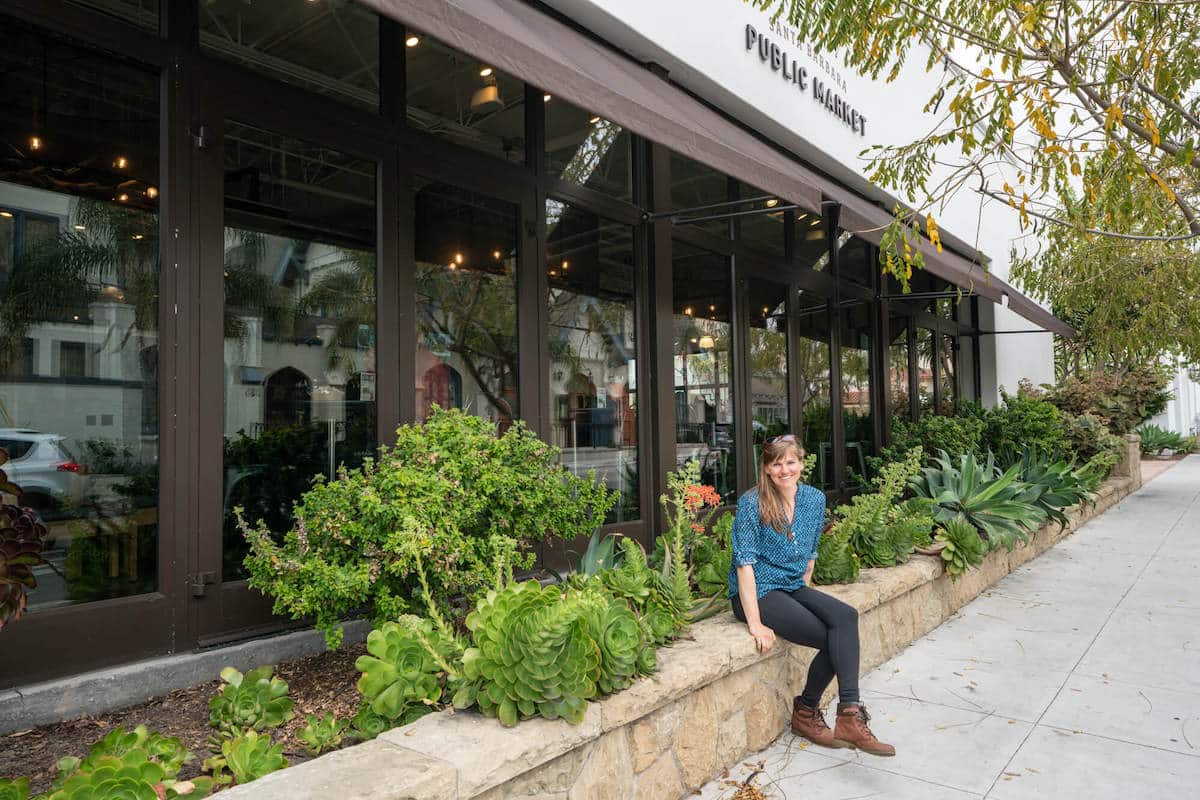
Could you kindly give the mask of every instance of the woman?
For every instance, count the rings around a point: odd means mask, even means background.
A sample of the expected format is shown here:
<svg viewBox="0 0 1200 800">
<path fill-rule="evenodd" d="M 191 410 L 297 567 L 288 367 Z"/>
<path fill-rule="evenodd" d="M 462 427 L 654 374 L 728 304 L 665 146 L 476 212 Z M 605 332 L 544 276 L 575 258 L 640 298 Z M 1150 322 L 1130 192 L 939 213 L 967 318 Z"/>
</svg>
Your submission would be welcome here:
<svg viewBox="0 0 1200 800">
<path fill-rule="evenodd" d="M 732 532 L 732 564 L 729 575 L 729 591 L 735 616 L 747 625 L 759 651 L 765 653 L 774 645 L 776 633 L 789 641 L 817 649 L 802 693 L 793 700 L 792 731 L 819 745 L 838 748 L 851 747 L 873 755 L 894 756 L 895 748 L 878 740 L 867 726 L 869 718 L 858 694 L 859 647 L 858 616 L 855 608 L 809 586 L 825 512 L 825 495 L 819 490 L 799 483 L 803 469 L 804 452 L 795 435 L 768 437 L 763 446 L 757 487 L 740 497 Z M 836 673 L 840 698 L 834 730 L 830 730 L 819 708 L 820 698 Z"/>
</svg>

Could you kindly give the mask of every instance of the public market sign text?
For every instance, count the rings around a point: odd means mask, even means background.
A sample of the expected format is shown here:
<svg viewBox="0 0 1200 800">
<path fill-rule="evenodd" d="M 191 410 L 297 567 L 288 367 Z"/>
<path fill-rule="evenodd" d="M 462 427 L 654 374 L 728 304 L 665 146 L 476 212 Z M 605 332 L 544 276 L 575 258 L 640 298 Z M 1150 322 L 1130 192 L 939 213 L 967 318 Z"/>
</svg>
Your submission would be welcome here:
<svg viewBox="0 0 1200 800">
<path fill-rule="evenodd" d="M 801 92 L 808 92 L 811 83 L 811 97 L 856 133 L 865 137 L 866 117 L 838 94 L 830 84 L 814 75 L 810 77 L 808 68 L 804 66 L 789 52 L 768 37 L 759 33 L 753 25 L 747 24 L 745 28 L 745 48 L 748 53 L 756 49 L 761 62 L 780 75 L 784 81 L 791 83 Z"/>
</svg>

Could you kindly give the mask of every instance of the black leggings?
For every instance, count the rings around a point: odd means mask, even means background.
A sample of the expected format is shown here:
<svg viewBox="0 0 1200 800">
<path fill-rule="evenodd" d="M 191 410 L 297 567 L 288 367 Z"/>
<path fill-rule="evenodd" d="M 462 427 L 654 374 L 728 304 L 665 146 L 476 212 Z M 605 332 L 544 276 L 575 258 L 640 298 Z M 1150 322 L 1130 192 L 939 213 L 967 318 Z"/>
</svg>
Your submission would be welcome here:
<svg viewBox="0 0 1200 800">
<path fill-rule="evenodd" d="M 840 704 L 857 704 L 860 700 L 858 687 L 860 652 L 857 609 L 829 595 L 805 585 L 794 591 L 772 590 L 757 600 L 761 622 L 781 637 L 791 642 L 815 648 L 818 652 L 811 663 L 800 701 L 809 707 L 817 707 L 824 692 L 836 673 Z M 735 595 L 732 600 L 734 614 L 742 623 L 746 620 L 739 596 Z"/>
</svg>

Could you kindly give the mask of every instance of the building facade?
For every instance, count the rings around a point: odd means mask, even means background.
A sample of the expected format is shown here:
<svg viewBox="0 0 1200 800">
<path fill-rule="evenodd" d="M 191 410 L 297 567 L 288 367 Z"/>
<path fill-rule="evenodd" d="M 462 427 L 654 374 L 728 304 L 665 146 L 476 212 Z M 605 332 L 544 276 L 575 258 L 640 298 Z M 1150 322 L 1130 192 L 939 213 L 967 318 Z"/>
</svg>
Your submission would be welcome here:
<svg viewBox="0 0 1200 800">
<path fill-rule="evenodd" d="M 580 475 L 592 469 L 621 496 L 609 519 L 612 529 L 650 541 L 666 473 L 693 457 L 727 503 L 754 483 L 758 443 L 771 434 L 794 430 L 817 459 L 813 482 L 835 499 L 855 491 L 896 418 L 951 411 L 959 401 L 993 402 L 1001 385 L 1052 379 L 1051 335 L 1071 331 L 1002 281 L 1014 221 L 994 208 L 947 208 L 942 216 L 944 254 L 931 249 L 908 294 L 880 274 L 877 245 L 894 200 L 866 180 L 857 152 L 917 132 L 923 72 L 878 86 L 798 44 L 795 33 L 735 0 L 706 3 L 561 0 L 546 3 L 413 0 L 2 0 L 0 25 L 0 446 L 10 451 L 5 470 L 49 524 L 48 549 L 25 617 L 3 630 L 0 688 L 273 632 L 285 625 L 245 583 L 234 507 L 284 533 L 292 506 L 317 474 L 332 478 L 437 406 L 459 408 L 507 427 L 519 419 L 562 450 L 563 464 Z"/>
</svg>

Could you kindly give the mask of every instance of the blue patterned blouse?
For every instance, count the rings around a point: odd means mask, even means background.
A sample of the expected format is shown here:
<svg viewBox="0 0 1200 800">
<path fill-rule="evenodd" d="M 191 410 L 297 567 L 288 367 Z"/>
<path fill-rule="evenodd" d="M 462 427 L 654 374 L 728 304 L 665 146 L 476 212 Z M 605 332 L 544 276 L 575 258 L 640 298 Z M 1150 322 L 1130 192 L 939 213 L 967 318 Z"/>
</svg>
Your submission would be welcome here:
<svg viewBox="0 0 1200 800">
<path fill-rule="evenodd" d="M 729 597 L 735 596 L 738 590 L 736 568 L 748 564 L 753 565 L 758 598 L 775 589 L 792 591 L 804 585 L 803 577 L 809 562 L 815 558 L 818 542 L 825 518 L 826 499 L 824 493 L 814 487 L 801 484 L 797 490 L 791 528 L 793 535 L 791 540 L 783 533 L 777 532 L 761 520 L 758 509 L 758 489 L 753 489 L 740 496 L 731 535 L 732 563 L 728 578 Z"/>
</svg>

